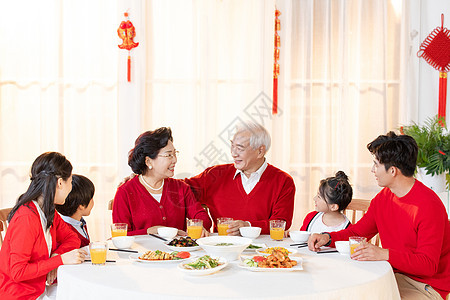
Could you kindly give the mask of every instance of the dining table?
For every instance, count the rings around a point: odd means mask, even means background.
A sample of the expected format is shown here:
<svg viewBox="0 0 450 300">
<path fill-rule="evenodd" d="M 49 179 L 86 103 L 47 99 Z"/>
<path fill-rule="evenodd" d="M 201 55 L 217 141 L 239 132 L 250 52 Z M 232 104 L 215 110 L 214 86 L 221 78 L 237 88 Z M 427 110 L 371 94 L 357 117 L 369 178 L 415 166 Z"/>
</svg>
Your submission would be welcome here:
<svg viewBox="0 0 450 300">
<path fill-rule="evenodd" d="M 290 246 L 295 243 L 289 238 L 285 238 L 281 241 L 272 241 L 268 235 L 261 235 L 253 240 L 252 244 L 270 247 L 282 247 L 293 250 L 292 257 L 301 258 L 301 267 L 291 271 L 282 270 L 255 272 L 250 268 L 243 268 L 241 259 L 230 261 L 226 267 L 215 273 L 201 276 L 192 276 L 178 269 L 179 262 L 154 262 L 146 263 L 132 259 L 134 253 L 118 251 L 108 251 L 107 259 L 113 261 L 100 266 L 87 262 L 76 265 L 63 265 L 58 268 L 57 277 L 58 281 L 57 299 L 73 300 L 86 299 L 256 299 L 377 299 L 400 299 L 399 293 L 393 271 L 389 263 L 385 261 L 356 261 L 351 259 L 349 255 L 342 255 L 338 252 L 318 253 L 311 251 L 306 247 Z M 165 242 L 153 236 L 136 236 L 132 249 L 142 253 L 152 249 L 170 252 Z M 207 254 L 201 249 L 190 253 L 198 257 Z M 258 255 L 254 250 L 247 250 L 241 255 Z M 108 241 L 111 248 L 114 246 Z"/>
</svg>

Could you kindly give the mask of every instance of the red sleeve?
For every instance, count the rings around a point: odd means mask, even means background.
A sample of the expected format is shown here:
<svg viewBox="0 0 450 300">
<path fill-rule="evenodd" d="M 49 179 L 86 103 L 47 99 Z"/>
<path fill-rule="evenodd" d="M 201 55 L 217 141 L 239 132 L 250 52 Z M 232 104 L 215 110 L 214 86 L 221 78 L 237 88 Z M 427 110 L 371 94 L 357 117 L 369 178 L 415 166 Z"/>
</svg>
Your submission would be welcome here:
<svg viewBox="0 0 450 300">
<path fill-rule="evenodd" d="M 308 213 L 304 219 L 302 226 L 301 225 L 300 231 L 307 231 L 308 226 L 314 217 L 315 216 L 316 216 L 318 212 L 317 211 L 313 211 L 309 213 Z"/>
<path fill-rule="evenodd" d="M 190 186 L 191 190 L 197 201 L 201 203 L 202 204 L 206 204 L 207 200 L 206 197 L 206 193 L 207 177 L 208 173 L 211 168 L 207 168 L 205 171 L 193 177 L 189 178 L 185 178 L 183 181 Z"/>
<path fill-rule="evenodd" d="M 128 228 L 127 235 L 143 235 L 147 234 L 147 228 L 139 229 L 136 230 L 133 220 L 131 212 L 129 195 L 126 190 L 122 187 L 119 187 L 114 198 L 112 215 L 113 223 L 128 223 Z"/>
<path fill-rule="evenodd" d="M 294 208 L 295 186 L 292 178 L 288 176 L 285 180 L 278 198 L 275 200 L 269 220 L 249 220 L 252 226 L 262 227 L 262 234 L 266 234 L 270 232 L 269 222 L 271 220 L 286 220 L 286 229 L 290 228 L 292 221 L 293 214 Z"/>
<path fill-rule="evenodd" d="M 61 265 L 62 265 L 62 260 L 60 254 L 51 258 L 41 259 L 36 261 L 32 261 L 32 255 L 40 249 L 35 249 L 37 243 L 37 239 L 44 238 L 39 234 L 42 229 L 41 224 L 35 221 L 40 219 L 28 214 L 29 215 L 18 215 L 14 221 L 14 224 L 8 228 L 8 234 L 12 236 L 10 240 L 10 269 L 11 278 L 16 282 L 24 281 L 34 279 L 42 276 Z"/>
<path fill-rule="evenodd" d="M 186 205 L 187 211 L 187 216 L 192 219 L 199 219 L 203 220 L 203 227 L 209 231 L 212 225 L 211 219 L 210 218 L 208 214 L 198 201 L 195 198 L 193 193 L 190 189 L 188 185 L 184 190 L 184 197 Z"/>
<path fill-rule="evenodd" d="M 56 236 L 56 240 L 58 247 L 52 251 L 54 253 L 59 254 L 59 255 L 80 247 L 80 241 L 76 233 L 70 228 L 72 226 L 65 223 L 55 210 L 55 215 L 53 224 L 54 228 L 53 232 L 54 232 Z"/>
</svg>

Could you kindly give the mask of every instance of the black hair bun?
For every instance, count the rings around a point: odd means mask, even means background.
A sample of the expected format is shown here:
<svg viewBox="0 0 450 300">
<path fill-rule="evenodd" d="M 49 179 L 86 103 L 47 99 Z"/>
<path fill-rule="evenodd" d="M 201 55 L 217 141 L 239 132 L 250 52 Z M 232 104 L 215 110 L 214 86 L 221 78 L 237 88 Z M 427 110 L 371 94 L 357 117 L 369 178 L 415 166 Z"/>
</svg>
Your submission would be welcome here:
<svg viewBox="0 0 450 300">
<path fill-rule="evenodd" d="M 336 178 L 340 180 L 343 180 L 348 181 L 348 176 L 342 171 L 338 171 L 335 175 Z"/>
</svg>

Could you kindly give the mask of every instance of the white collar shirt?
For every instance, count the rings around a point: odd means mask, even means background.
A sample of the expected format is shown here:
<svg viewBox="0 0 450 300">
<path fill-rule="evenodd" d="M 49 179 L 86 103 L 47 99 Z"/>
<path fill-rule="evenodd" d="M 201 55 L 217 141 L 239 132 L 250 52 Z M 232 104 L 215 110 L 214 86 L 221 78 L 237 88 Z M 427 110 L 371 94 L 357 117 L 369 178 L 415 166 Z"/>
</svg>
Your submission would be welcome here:
<svg viewBox="0 0 450 300">
<path fill-rule="evenodd" d="M 89 237 L 86 231 L 85 230 L 86 223 L 83 218 L 79 221 L 68 216 L 62 215 L 60 213 L 61 218 L 67 223 L 71 225 L 83 236 L 87 239 L 89 239 Z"/>
<path fill-rule="evenodd" d="M 268 164 L 266 160 L 264 160 L 264 162 L 260 168 L 251 174 L 249 178 L 245 175 L 243 171 L 237 169 L 233 178 L 234 180 L 239 173 L 241 176 L 241 181 L 244 189 L 247 194 L 249 194 L 260 180 L 260 179 Z"/>
</svg>

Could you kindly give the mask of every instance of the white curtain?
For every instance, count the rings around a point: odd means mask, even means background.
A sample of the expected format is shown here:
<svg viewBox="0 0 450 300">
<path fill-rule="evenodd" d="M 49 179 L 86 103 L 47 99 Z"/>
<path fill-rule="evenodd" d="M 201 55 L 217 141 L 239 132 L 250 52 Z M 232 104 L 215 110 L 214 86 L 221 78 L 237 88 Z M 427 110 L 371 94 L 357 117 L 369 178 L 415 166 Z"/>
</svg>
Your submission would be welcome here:
<svg viewBox="0 0 450 300">
<path fill-rule="evenodd" d="M 312 198 L 321 179 L 342 170 L 349 174 L 356 196 L 370 198 L 378 190 L 370 172 L 372 158 L 364 146 L 378 135 L 397 128 L 405 101 L 403 81 L 407 4 L 396 0 L 338 1 L 331 0 L 267 1 L 216 0 L 164 0 L 46 1 L 9 1 L 1 4 L 0 37 L 0 207 L 10 207 L 29 184 L 28 175 L 32 160 L 44 151 L 61 151 L 74 164 L 74 172 L 89 176 L 96 186 L 94 211 L 87 221 L 92 238 L 101 239 L 108 237 L 111 216 L 106 207 L 122 177 L 130 172 L 127 162 L 127 153 L 140 132 L 167 125 L 173 129 L 175 145 L 181 152 L 176 169 L 176 177 L 181 178 L 198 174 L 207 166 L 230 161 L 229 144 L 230 132 L 237 121 L 251 119 L 260 122 L 271 131 L 273 142 L 267 157 L 269 162 L 290 173 L 294 178 L 297 189 L 294 226 L 298 227 L 306 213 L 313 209 Z M 271 116 L 274 18 L 275 4 L 281 12 L 281 45 L 279 93 L 280 114 Z M 136 28 L 138 47 L 132 50 L 132 82 L 126 82 L 126 51 L 118 49 L 117 27 L 124 18 L 123 11 L 128 11 Z"/>
</svg>

